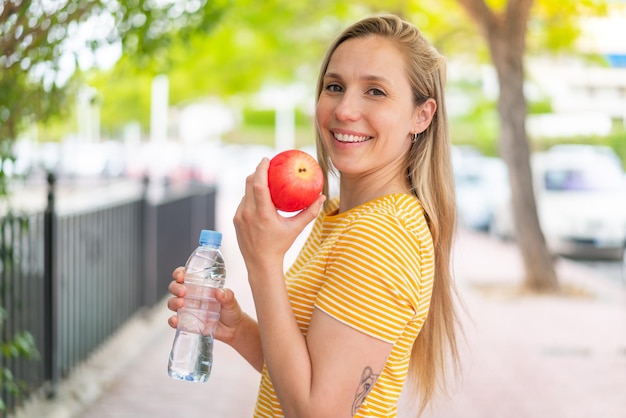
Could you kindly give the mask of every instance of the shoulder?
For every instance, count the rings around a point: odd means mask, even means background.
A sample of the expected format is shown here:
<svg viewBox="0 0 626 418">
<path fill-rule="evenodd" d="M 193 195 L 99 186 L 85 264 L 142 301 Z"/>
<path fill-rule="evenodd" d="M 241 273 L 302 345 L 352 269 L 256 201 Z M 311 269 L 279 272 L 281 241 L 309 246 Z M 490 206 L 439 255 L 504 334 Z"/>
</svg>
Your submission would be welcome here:
<svg viewBox="0 0 626 418">
<path fill-rule="evenodd" d="M 366 204 L 354 211 L 346 226 L 346 233 L 362 230 L 366 230 L 381 240 L 397 239 L 398 235 L 419 240 L 419 241 L 430 240 L 430 232 L 422 206 L 417 197 L 406 194 L 395 194 L 382 197 Z"/>
</svg>

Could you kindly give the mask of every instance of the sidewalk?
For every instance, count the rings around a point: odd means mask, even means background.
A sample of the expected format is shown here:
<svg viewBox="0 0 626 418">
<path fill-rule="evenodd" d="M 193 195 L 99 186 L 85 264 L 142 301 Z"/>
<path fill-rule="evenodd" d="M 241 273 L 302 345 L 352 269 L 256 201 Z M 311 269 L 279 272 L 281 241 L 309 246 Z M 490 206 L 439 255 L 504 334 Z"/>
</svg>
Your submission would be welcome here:
<svg viewBox="0 0 626 418">
<path fill-rule="evenodd" d="M 626 287 L 594 275 L 593 271 L 566 261 L 559 261 L 557 267 L 562 285 L 569 291 L 567 295 L 544 296 L 521 294 L 516 290 L 522 279 L 521 260 L 515 247 L 474 232 L 461 230 L 457 240 L 454 257 L 454 269 L 466 309 L 462 316 L 467 339 L 461 346 L 463 357 L 463 375 L 451 392 L 450 400 L 440 399 L 426 418 L 626 418 Z M 174 333 L 166 323 L 169 313 L 164 302 L 143 317 L 135 318 L 66 383 L 60 388 L 57 400 L 31 403 L 18 418 L 171 418 L 243 418 L 252 416 L 259 378 L 258 374 L 230 348 L 220 343 L 215 344 L 213 375 L 205 385 L 173 381 L 166 374 L 167 359 Z M 242 305 L 253 314 L 251 295 L 246 285 L 243 262 L 239 256 L 231 219 L 241 194 L 236 189 L 232 194 L 218 196 L 218 226 L 224 234 L 224 250 L 229 273 L 227 285 L 235 290 Z M 401 418 L 411 417 L 409 402 L 404 398 Z"/>
<path fill-rule="evenodd" d="M 515 288 L 522 280 L 522 266 L 519 254 L 513 245 L 500 243 L 478 233 L 463 232 L 458 241 L 455 254 L 455 271 L 468 312 L 464 317 L 467 342 L 464 347 L 463 379 L 449 401 L 441 401 L 437 410 L 429 418 L 461 417 L 466 418 L 626 418 L 626 287 L 595 275 L 593 271 L 566 260 L 557 262 L 557 270 L 566 295 L 547 296 L 520 294 Z"/>
</svg>

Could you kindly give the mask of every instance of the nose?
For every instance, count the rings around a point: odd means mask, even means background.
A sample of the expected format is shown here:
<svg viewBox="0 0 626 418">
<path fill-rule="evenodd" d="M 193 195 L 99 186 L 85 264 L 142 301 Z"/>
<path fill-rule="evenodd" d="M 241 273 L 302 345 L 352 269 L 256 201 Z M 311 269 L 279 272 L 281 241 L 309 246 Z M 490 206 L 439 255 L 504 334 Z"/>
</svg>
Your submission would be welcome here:
<svg viewBox="0 0 626 418">
<path fill-rule="evenodd" d="M 336 105 L 335 110 L 335 115 L 338 120 L 343 121 L 352 121 L 357 120 L 360 116 L 360 112 L 361 112 L 359 107 L 358 98 L 353 94 L 347 92 L 341 96 Z"/>
</svg>

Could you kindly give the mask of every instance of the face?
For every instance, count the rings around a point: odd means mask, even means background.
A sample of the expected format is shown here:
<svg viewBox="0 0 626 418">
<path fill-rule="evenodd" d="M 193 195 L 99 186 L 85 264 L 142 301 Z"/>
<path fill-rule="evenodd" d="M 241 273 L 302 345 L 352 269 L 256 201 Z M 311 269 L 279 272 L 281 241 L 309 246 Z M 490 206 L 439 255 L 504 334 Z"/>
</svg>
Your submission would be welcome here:
<svg viewBox="0 0 626 418">
<path fill-rule="evenodd" d="M 323 82 L 322 90 L 316 107 L 316 119 L 323 143 L 336 169 L 341 173 L 342 177 L 383 176 L 405 176 L 405 157 L 411 145 L 411 133 L 416 131 L 419 108 L 414 104 L 403 57 L 390 40 L 373 36 L 348 40 L 339 45 L 331 57 Z"/>
</svg>

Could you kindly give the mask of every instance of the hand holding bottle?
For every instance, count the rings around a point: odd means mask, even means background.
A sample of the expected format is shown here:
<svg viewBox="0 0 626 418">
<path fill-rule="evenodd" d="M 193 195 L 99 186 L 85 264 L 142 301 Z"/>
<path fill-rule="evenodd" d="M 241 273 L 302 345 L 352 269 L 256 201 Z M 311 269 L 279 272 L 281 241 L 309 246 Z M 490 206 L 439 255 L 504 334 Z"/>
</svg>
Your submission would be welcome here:
<svg viewBox="0 0 626 418">
<path fill-rule="evenodd" d="M 221 312 L 219 321 L 214 335 L 215 339 L 231 344 L 238 327 L 244 319 L 244 314 L 238 302 L 235 297 L 234 292 L 230 289 L 218 289 L 215 294 L 215 298 L 221 305 Z M 173 279 L 168 288 L 169 292 L 173 295 L 166 304 L 171 311 L 176 312 L 184 305 L 184 298 L 186 294 L 186 288 L 184 284 L 184 267 L 181 266 L 175 269 L 172 274 Z M 178 315 L 173 315 L 168 319 L 168 323 L 172 328 L 176 328 L 178 324 Z"/>
</svg>

